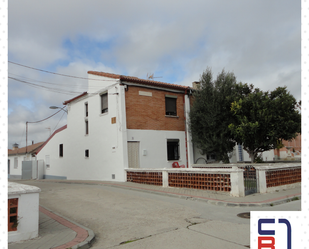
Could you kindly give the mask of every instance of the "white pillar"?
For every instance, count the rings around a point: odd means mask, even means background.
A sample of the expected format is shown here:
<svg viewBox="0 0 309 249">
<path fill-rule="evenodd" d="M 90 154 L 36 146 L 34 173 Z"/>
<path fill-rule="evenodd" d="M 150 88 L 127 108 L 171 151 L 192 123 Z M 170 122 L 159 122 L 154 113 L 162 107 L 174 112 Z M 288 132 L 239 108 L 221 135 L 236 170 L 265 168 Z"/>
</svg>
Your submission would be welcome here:
<svg viewBox="0 0 309 249">
<path fill-rule="evenodd" d="M 267 191 L 266 181 L 266 177 L 265 170 L 257 169 L 256 168 L 257 172 L 257 192 L 260 193 L 266 193 Z"/>
<path fill-rule="evenodd" d="M 239 197 L 243 197 L 245 196 L 244 181 L 243 174 L 243 170 L 237 168 L 237 166 L 233 166 L 232 169 L 232 171 L 230 175 L 231 183 L 231 188 L 230 195 L 232 196 Z"/>
<path fill-rule="evenodd" d="M 162 179 L 163 187 L 168 187 L 169 186 L 168 183 L 168 171 L 167 170 L 163 170 L 162 173 Z"/>
</svg>

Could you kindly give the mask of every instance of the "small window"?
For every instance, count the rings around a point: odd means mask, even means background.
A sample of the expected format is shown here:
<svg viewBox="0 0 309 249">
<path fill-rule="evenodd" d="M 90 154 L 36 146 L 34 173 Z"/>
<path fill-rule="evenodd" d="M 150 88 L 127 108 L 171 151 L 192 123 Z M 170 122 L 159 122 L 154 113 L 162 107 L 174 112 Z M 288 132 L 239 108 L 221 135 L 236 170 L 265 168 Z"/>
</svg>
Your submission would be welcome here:
<svg viewBox="0 0 309 249">
<path fill-rule="evenodd" d="M 88 103 L 85 103 L 85 117 L 88 117 Z"/>
<path fill-rule="evenodd" d="M 173 116 L 177 116 L 177 111 L 176 104 L 177 98 L 175 97 L 165 97 L 166 111 L 166 115 Z"/>
<path fill-rule="evenodd" d="M 179 141 L 178 139 L 174 139 L 172 140 L 168 140 L 167 143 L 167 154 L 168 160 L 179 160 L 180 156 L 179 155 Z"/>
<path fill-rule="evenodd" d="M 18 157 L 14 157 L 14 169 L 17 169 L 18 167 Z"/>
<path fill-rule="evenodd" d="M 89 149 L 85 150 L 85 157 L 88 158 L 89 158 L 89 150 L 87 150 Z"/>
<path fill-rule="evenodd" d="M 89 133 L 89 124 L 87 119 L 85 122 L 85 134 L 88 135 Z"/>
<path fill-rule="evenodd" d="M 108 95 L 109 94 L 105 93 L 100 95 L 101 101 L 101 113 L 107 113 L 108 111 Z"/>
<path fill-rule="evenodd" d="M 63 157 L 63 144 L 60 144 L 59 147 L 59 157 Z"/>
<path fill-rule="evenodd" d="M 18 221 L 18 198 L 13 198 L 15 199 L 8 199 L 8 231 L 17 231 Z"/>
</svg>

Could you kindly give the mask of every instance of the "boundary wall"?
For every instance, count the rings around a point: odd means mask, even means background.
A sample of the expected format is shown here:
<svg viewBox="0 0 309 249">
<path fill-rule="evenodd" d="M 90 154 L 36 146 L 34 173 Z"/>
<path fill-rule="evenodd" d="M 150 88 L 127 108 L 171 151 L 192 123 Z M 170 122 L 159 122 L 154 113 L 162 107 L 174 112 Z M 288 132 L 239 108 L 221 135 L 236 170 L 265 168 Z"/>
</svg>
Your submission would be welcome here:
<svg viewBox="0 0 309 249">
<path fill-rule="evenodd" d="M 166 187 L 189 188 L 222 192 L 230 192 L 230 196 L 239 197 L 245 196 L 245 186 L 246 166 L 251 166 L 250 170 L 254 169 L 252 178 L 256 179 L 256 193 L 264 193 L 273 192 L 281 190 L 293 188 L 301 186 L 301 163 L 291 164 L 293 163 L 282 164 L 277 163 L 273 164 L 203 164 L 194 164 L 193 168 L 153 169 L 126 169 L 127 182 L 132 182 L 144 184 L 156 185 Z"/>
</svg>

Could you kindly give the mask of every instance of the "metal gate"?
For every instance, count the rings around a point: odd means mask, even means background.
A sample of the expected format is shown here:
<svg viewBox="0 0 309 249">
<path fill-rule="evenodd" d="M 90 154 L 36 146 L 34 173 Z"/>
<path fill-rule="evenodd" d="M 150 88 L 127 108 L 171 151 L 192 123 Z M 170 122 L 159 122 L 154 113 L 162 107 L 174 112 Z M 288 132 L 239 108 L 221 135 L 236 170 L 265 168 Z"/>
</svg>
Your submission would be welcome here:
<svg viewBox="0 0 309 249">
<path fill-rule="evenodd" d="M 245 195 L 254 194 L 252 193 L 257 193 L 257 183 L 256 170 L 253 166 L 249 165 L 244 167 L 243 166 L 244 172 L 244 181 Z"/>
<path fill-rule="evenodd" d="M 32 165 L 32 161 L 22 161 L 22 179 L 24 180 L 28 180 L 32 179 L 32 169 L 33 169 Z"/>
</svg>

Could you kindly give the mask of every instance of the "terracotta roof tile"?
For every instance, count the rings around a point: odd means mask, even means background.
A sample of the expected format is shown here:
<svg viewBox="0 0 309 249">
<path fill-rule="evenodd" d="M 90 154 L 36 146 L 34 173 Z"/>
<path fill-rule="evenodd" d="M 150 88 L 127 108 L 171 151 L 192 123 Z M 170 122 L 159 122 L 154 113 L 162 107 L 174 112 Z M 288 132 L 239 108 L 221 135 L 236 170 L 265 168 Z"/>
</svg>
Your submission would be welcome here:
<svg viewBox="0 0 309 249">
<path fill-rule="evenodd" d="M 187 90 L 191 88 L 188 86 L 179 85 L 173 84 L 157 81 L 142 79 L 141 79 L 137 77 L 114 74 L 103 72 L 92 71 L 88 71 L 88 74 L 92 74 L 94 75 L 107 77 L 117 79 L 128 82 L 131 82 L 143 85 L 148 85 L 162 87 L 174 89 L 185 90 Z"/>
<path fill-rule="evenodd" d="M 63 105 L 66 105 L 71 102 L 87 94 L 87 92 L 83 92 L 83 93 L 69 100 L 63 102 Z"/>
<path fill-rule="evenodd" d="M 39 143 L 34 144 L 32 145 L 28 145 L 30 146 L 14 149 L 15 150 L 8 149 L 8 155 L 14 155 L 18 154 L 18 155 L 22 154 L 26 154 L 26 150 L 28 154 L 29 153 L 32 153 L 30 154 L 36 153 L 36 151 L 40 149 L 40 148 L 44 143 L 45 142 L 41 142 Z"/>
</svg>

